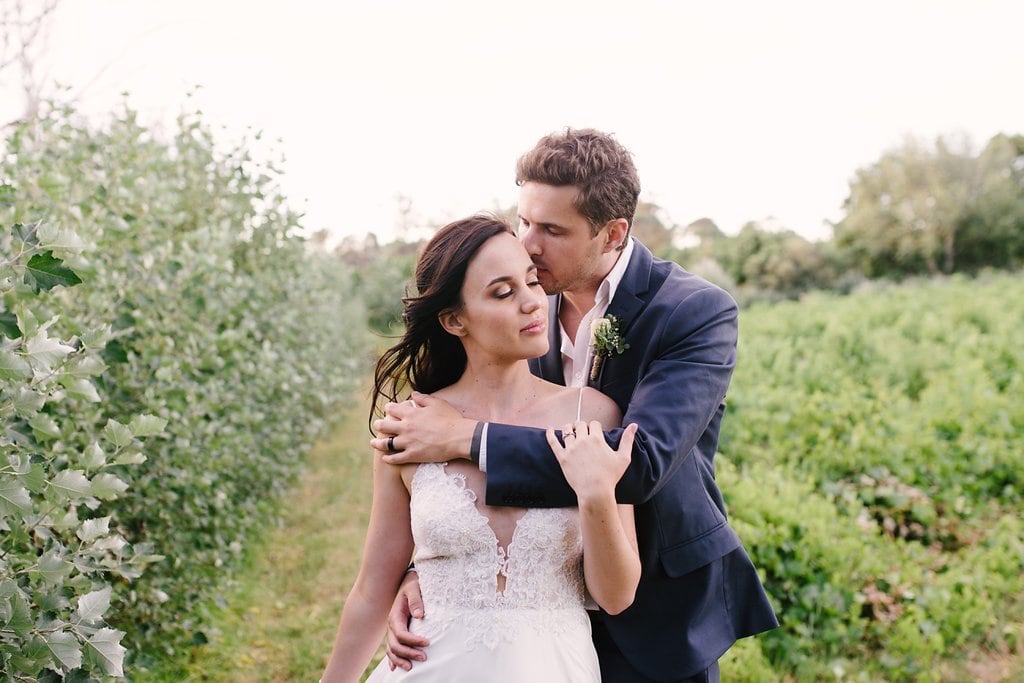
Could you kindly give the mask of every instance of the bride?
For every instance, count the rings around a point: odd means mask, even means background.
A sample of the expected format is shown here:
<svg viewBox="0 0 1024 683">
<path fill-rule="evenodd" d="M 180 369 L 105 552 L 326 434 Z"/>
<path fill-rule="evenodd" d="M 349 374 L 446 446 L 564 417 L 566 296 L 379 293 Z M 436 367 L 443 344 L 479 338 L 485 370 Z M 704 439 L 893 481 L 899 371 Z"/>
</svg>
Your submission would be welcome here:
<svg viewBox="0 0 1024 683">
<path fill-rule="evenodd" d="M 586 595 L 611 614 L 630 606 L 641 574 L 632 507 L 615 503 L 614 487 L 629 463 L 635 425 L 626 430 L 617 451 L 605 444 L 601 424 L 619 424 L 622 416 L 614 402 L 593 389 L 571 389 L 544 381 L 530 374 L 527 360 L 547 352 L 547 300 L 527 251 L 504 222 L 489 216 L 476 216 L 446 225 L 428 242 L 415 271 L 418 296 L 405 299 L 406 330 L 400 342 L 383 354 L 375 371 L 374 405 L 410 389 L 440 396 L 471 419 L 546 428 L 548 440 L 580 507 L 555 509 L 494 507 L 484 504 L 485 474 L 469 460 L 391 467 L 374 454 L 372 509 L 359 574 L 344 606 L 335 642 L 323 679 L 324 683 L 357 682 L 381 641 L 387 614 L 412 556 L 420 580 L 425 615 L 413 621 L 412 631 L 429 639 L 426 658 L 407 671 L 393 671 L 385 658 L 368 681 L 500 682 L 601 680 L 585 605 Z"/>
</svg>

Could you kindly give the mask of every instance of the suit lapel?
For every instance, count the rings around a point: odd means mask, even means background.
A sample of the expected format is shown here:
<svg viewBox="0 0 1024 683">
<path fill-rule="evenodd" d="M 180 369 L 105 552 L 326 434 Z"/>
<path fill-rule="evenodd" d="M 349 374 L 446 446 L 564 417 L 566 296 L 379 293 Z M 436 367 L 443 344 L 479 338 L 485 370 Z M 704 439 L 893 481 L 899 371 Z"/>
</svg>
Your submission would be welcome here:
<svg viewBox="0 0 1024 683">
<path fill-rule="evenodd" d="M 636 316 L 648 302 L 644 297 L 649 289 L 653 259 L 651 252 L 638 240 L 634 240 L 633 254 L 620 282 L 613 299 L 609 304 L 606 314 L 615 316 L 620 322 L 620 332 L 625 335 Z"/>
<path fill-rule="evenodd" d="M 644 296 L 649 291 L 653 261 L 653 255 L 642 243 L 634 239 L 633 253 L 613 298 L 605 314 L 614 316 L 619 322 L 619 330 L 623 337 L 627 336 L 631 325 L 640 311 L 646 306 L 647 300 Z M 588 380 L 589 385 L 599 389 L 602 385 L 608 364 L 615 364 L 615 355 L 603 360 L 596 380 Z"/>
</svg>

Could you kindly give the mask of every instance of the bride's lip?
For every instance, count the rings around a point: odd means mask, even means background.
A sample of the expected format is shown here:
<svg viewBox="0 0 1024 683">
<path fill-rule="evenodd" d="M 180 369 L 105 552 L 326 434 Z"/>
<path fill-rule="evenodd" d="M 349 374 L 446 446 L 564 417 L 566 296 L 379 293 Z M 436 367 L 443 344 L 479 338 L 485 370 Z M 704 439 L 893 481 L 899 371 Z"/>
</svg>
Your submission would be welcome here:
<svg viewBox="0 0 1024 683">
<path fill-rule="evenodd" d="M 546 330 L 546 321 L 542 319 L 538 319 L 521 329 L 521 332 L 530 334 L 541 333 Z"/>
</svg>

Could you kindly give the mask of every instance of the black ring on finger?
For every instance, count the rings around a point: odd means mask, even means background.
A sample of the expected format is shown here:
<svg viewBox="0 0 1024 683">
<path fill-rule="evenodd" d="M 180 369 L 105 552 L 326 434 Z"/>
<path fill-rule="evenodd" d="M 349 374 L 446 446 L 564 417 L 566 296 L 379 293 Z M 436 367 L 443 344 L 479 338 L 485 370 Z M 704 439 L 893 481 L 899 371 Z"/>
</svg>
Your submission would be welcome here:
<svg viewBox="0 0 1024 683">
<path fill-rule="evenodd" d="M 394 441 L 395 437 L 393 436 L 389 436 L 387 442 L 387 450 L 392 453 L 396 452 L 394 445 Z"/>
</svg>

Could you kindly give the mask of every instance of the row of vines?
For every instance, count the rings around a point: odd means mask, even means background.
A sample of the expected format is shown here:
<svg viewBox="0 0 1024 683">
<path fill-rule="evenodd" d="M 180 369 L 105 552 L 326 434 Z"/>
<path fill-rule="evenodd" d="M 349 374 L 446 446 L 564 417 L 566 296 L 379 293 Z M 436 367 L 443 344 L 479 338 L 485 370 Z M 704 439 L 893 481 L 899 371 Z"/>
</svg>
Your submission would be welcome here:
<svg viewBox="0 0 1024 683">
<path fill-rule="evenodd" d="M 729 414 L 723 428 L 719 475 L 733 522 L 762 573 L 784 626 L 738 647 L 731 669 L 738 680 L 990 680 L 981 675 L 987 662 L 1021 662 L 1024 640 L 1024 276 L 989 273 L 974 280 L 950 278 L 900 286 L 877 285 L 847 297 L 815 294 L 800 302 L 750 308 L 741 313 L 740 358 L 729 398 Z"/>
<path fill-rule="evenodd" d="M 0 575 L 0 670 L 7 681 L 103 680 L 123 676 L 126 669 L 144 670 L 159 658 L 180 657 L 190 644 L 204 641 L 203 616 L 250 539 L 271 518 L 311 443 L 321 435 L 367 365 L 366 315 L 339 261 L 311 251 L 298 233 L 298 217 L 279 194 L 274 166 L 252 160 L 246 142 L 221 150 L 198 116 L 183 115 L 170 136 L 157 136 L 126 109 L 100 127 L 83 122 L 68 108 L 54 107 L 36 120 L 11 131 L 0 156 Z"/>
</svg>

